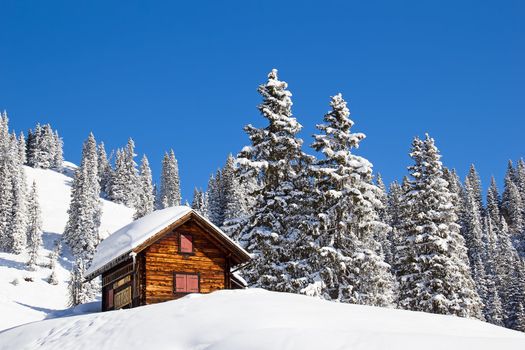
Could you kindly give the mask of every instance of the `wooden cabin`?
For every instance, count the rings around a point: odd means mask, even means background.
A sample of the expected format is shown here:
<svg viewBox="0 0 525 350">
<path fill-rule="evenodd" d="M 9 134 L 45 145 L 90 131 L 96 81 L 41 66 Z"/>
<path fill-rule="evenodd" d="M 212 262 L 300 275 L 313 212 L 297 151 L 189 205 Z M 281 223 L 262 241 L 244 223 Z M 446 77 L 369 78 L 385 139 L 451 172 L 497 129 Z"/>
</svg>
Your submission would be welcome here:
<svg viewBox="0 0 525 350">
<path fill-rule="evenodd" d="M 98 247 L 90 267 L 86 273 L 86 281 L 102 275 L 102 311 L 134 307 L 176 299 L 191 293 L 209 293 L 217 290 L 244 288 L 244 282 L 234 271 L 250 261 L 250 255 L 208 220 L 187 206 L 179 206 L 156 211 L 120 229 L 101 242 Z"/>
</svg>

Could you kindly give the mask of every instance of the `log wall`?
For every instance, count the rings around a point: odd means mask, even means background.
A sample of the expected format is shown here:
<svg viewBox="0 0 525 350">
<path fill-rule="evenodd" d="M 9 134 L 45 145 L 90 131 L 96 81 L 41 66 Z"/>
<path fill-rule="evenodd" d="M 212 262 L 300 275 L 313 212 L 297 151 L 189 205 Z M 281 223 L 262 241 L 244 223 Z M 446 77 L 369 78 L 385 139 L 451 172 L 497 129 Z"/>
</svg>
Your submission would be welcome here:
<svg viewBox="0 0 525 350">
<path fill-rule="evenodd" d="M 145 286 L 142 300 L 144 304 L 151 304 L 176 299 L 186 294 L 174 293 L 173 286 L 174 273 L 198 273 L 200 277 L 200 293 L 208 293 L 229 287 L 225 282 L 229 277 L 228 268 L 229 264 L 227 256 L 217 245 L 213 243 L 201 227 L 195 221 L 190 220 L 172 231 L 143 251 L 143 264 L 144 272 L 143 276 Z M 185 254 L 179 253 L 179 233 L 191 234 L 193 238 L 194 250 L 193 254 Z"/>
</svg>

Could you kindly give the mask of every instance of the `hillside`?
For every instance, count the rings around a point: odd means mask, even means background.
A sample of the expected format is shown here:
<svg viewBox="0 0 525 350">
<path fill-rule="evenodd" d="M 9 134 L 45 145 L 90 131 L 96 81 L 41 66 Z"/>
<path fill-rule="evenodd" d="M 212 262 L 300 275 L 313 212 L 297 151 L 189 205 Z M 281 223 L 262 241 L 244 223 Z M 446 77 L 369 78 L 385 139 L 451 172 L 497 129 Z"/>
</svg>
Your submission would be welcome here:
<svg viewBox="0 0 525 350">
<path fill-rule="evenodd" d="M 179 300 L 132 309 L 53 319 L 22 326 L 0 333 L 0 349 L 122 349 L 143 348 L 160 350 L 169 349 L 245 350 L 250 349 L 381 349 L 402 350 L 421 349 L 525 349 L 525 334 L 498 327 L 480 321 L 432 314 L 329 302 L 299 295 L 270 292 L 258 289 L 221 291 L 206 295 L 191 295 Z"/>
<path fill-rule="evenodd" d="M 67 211 L 70 200 L 70 189 L 74 164 L 65 162 L 64 174 L 51 170 L 36 169 L 24 166 L 29 186 L 35 180 L 37 184 L 43 220 L 43 246 L 40 252 L 39 266 L 36 271 L 27 271 L 25 264 L 28 259 L 26 254 L 17 255 L 4 253 L 0 253 L 0 308 L 0 329 L 4 329 L 25 323 L 43 319 L 56 311 L 67 307 L 67 282 L 71 265 L 71 258 L 65 251 L 57 267 L 59 285 L 51 285 L 46 281 L 50 273 L 50 269 L 45 266 L 49 262 L 48 255 L 52 250 L 55 242 L 60 237 L 67 221 Z M 100 232 L 103 237 L 131 221 L 133 210 L 103 199 L 103 212 Z M 32 278 L 33 282 L 25 281 L 25 278 Z"/>
</svg>

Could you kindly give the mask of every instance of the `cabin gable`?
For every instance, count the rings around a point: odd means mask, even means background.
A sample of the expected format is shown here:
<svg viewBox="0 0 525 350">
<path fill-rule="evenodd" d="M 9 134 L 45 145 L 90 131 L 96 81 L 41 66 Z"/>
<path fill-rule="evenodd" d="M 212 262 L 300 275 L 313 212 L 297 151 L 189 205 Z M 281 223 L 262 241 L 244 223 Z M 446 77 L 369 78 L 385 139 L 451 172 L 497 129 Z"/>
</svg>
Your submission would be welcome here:
<svg viewBox="0 0 525 350">
<path fill-rule="evenodd" d="M 177 292 L 177 275 L 180 284 L 187 282 L 193 292 L 197 288 L 199 293 L 208 293 L 229 287 L 229 283 L 225 283 L 229 277 L 229 259 L 227 255 L 194 220 L 189 220 L 180 226 L 176 227 L 145 249 L 142 253 L 144 257 L 145 293 L 144 303 L 149 304 L 176 299 L 188 294 L 188 291 L 182 293 L 180 288 Z M 185 253 L 180 244 L 188 244 L 184 237 L 191 239 L 192 251 Z"/>
</svg>

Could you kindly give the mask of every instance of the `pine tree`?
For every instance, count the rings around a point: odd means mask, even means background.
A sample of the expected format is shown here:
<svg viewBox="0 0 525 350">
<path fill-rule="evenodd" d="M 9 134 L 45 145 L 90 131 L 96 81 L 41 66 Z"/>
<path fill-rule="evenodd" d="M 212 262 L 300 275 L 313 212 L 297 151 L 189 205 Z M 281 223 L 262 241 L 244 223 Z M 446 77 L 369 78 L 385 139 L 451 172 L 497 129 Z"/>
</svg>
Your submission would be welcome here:
<svg viewBox="0 0 525 350">
<path fill-rule="evenodd" d="M 81 166 L 76 170 L 71 193 L 71 202 L 68 211 L 69 216 L 63 236 L 64 241 L 69 245 L 74 256 L 82 258 L 87 263 L 91 262 L 95 249 L 99 242 L 99 231 L 101 213 L 100 190 L 98 179 L 97 152 L 96 140 L 91 132 L 83 146 Z"/>
<path fill-rule="evenodd" d="M 107 168 L 107 164 L 102 165 L 106 172 L 106 186 L 110 187 L 109 194 L 109 198 L 114 202 L 123 204 L 131 208 L 134 208 L 136 203 L 136 193 L 138 193 L 139 181 L 137 166 L 134 160 L 136 155 L 134 141 L 130 138 L 126 147 L 124 150 L 120 149 L 117 150 L 115 164 L 115 170 L 111 176 L 111 180 L 109 183 L 107 171 L 111 170 Z M 103 163 L 103 154 L 99 154 L 102 158 Z"/>
<path fill-rule="evenodd" d="M 523 214 L 525 208 L 520 196 L 519 190 L 511 175 L 507 174 L 505 178 L 505 185 L 502 202 L 502 212 L 509 226 L 509 229 L 513 237 L 519 239 L 523 233 L 525 225 Z"/>
<path fill-rule="evenodd" d="M 488 322 L 498 326 L 504 326 L 503 308 L 501 300 L 498 292 L 496 287 L 492 285 L 489 289 L 489 294 L 488 303 L 486 308 L 485 317 Z"/>
<path fill-rule="evenodd" d="M 367 160 L 352 153 L 353 148 L 357 149 L 361 140 L 366 136 L 361 133 L 351 133 L 350 129 L 354 123 L 349 118 L 350 113 L 342 96 L 338 94 L 331 99 L 332 110 L 325 115 L 323 124 L 316 125 L 322 133 L 314 136 L 313 148 L 323 153 L 325 157 L 313 165 L 311 170 L 315 180 L 317 206 L 315 210 L 319 219 L 316 225 L 319 231 L 314 244 L 318 250 L 316 259 L 312 263 L 321 266 L 320 276 L 325 287 L 320 292 L 325 298 L 348 302 L 383 306 L 391 304 L 393 297 L 393 278 L 389 271 L 389 266 L 383 259 L 381 243 L 385 244 L 389 253 L 391 248 L 385 243 L 390 227 L 380 220 L 379 214 L 385 209 L 386 197 L 383 191 L 372 183 L 372 165 Z"/>
<path fill-rule="evenodd" d="M 26 164 L 27 159 L 26 156 L 26 151 L 27 153 L 26 147 L 26 143 L 25 139 L 24 134 L 23 132 L 20 132 L 18 140 L 18 145 L 19 159 L 21 163 L 22 164 Z"/>
<path fill-rule="evenodd" d="M 28 265 L 32 270 L 36 266 L 38 257 L 38 252 L 42 244 L 42 224 L 41 213 L 38 199 L 37 186 L 34 180 L 29 194 L 27 207 L 28 215 L 27 238 L 29 256 L 29 260 Z"/>
<path fill-rule="evenodd" d="M 293 268 L 290 264 L 293 260 L 289 250 L 292 240 L 299 240 L 297 214 L 303 208 L 300 204 L 302 193 L 296 182 L 300 174 L 305 156 L 301 149 L 302 141 L 296 137 L 302 126 L 292 117 L 291 106 L 291 94 L 287 89 L 287 84 L 279 80 L 275 69 L 269 73 L 267 83 L 260 85 L 258 90 L 264 100 L 258 107 L 263 117 L 267 119 L 269 125 L 264 128 L 257 128 L 247 124 L 245 130 L 253 145 L 244 148 L 238 156 L 241 178 L 260 178 L 262 186 L 249 223 L 241 234 L 241 242 L 253 255 L 252 265 L 246 272 L 246 277 L 252 285 L 274 290 L 295 291 L 302 287 L 297 285 L 292 286 L 293 281 L 299 281 L 298 276 L 291 276 L 297 272 L 288 270 Z"/>
<path fill-rule="evenodd" d="M 246 197 L 247 195 L 242 187 L 237 173 L 236 162 L 234 157 L 230 154 L 227 159 L 226 163 L 221 173 L 222 184 L 223 188 L 224 216 L 223 222 L 221 229 L 232 239 L 237 240 L 240 238 L 240 234 L 243 228 L 247 224 L 249 217 L 249 209 L 247 206 Z"/>
<path fill-rule="evenodd" d="M 386 224 L 390 227 L 390 231 L 383 230 L 379 230 L 378 234 L 376 238 L 379 243 L 381 247 L 381 251 L 384 257 L 385 262 L 387 262 L 390 266 L 393 262 L 392 243 L 392 228 L 390 224 L 392 220 L 390 217 L 390 212 L 388 208 L 388 195 L 386 187 L 380 174 L 378 173 L 376 177 L 376 185 L 379 190 L 379 194 L 378 198 L 381 202 L 381 206 L 377 208 L 378 215 L 381 222 Z"/>
<path fill-rule="evenodd" d="M 124 154 L 125 162 L 125 186 L 126 200 L 125 204 L 130 207 L 134 207 L 136 200 L 136 195 L 140 187 L 139 182 L 139 178 L 138 174 L 137 165 L 134 159 L 136 157 L 135 150 L 135 145 L 133 139 L 129 138 Z"/>
<path fill-rule="evenodd" d="M 516 277 L 516 268 L 518 265 L 519 259 L 518 254 L 512 243 L 511 237 L 505 219 L 501 218 L 501 227 L 498 238 L 497 249 L 498 253 L 495 257 L 496 279 L 499 295 L 502 301 L 504 312 L 504 322 L 506 327 L 512 327 L 515 310 L 515 298 L 513 294 L 515 285 L 517 284 Z"/>
<path fill-rule="evenodd" d="M 409 167 L 411 176 L 410 188 L 405 195 L 404 227 L 398 248 L 399 254 L 396 269 L 400 286 L 399 306 L 406 309 L 436 313 L 481 318 L 481 302 L 477 293 L 466 262 L 467 254 L 463 239 L 459 232 L 459 227 L 452 203 L 454 194 L 449 191 L 447 182 L 443 178 L 442 165 L 439 152 L 435 145 L 434 140 L 427 135 L 425 140 L 414 139 L 410 155 L 415 164 Z"/>
<path fill-rule="evenodd" d="M 476 285 L 479 296 L 485 301 L 487 298 L 486 281 L 485 266 L 485 247 L 483 239 L 483 231 L 480 205 L 478 197 L 480 193 L 480 184 L 473 175 L 472 168 L 471 172 L 467 178 L 465 184 L 465 189 L 464 206 L 465 210 L 463 235 L 467 249 L 472 276 Z M 470 182 L 474 180 L 474 185 Z"/>
<path fill-rule="evenodd" d="M 13 149 L 9 132 L 7 113 L 4 111 L 0 116 L 0 250 L 7 252 L 11 252 L 12 244 L 11 230 L 12 226 L 12 210 L 15 202 L 13 186 L 13 178 L 16 167 L 15 164 L 15 157 L 13 153 Z"/>
<path fill-rule="evenodd" d="M 471 164 L 468 175 L 466 180 L 468 181 L 470 194 L 473 196 L 474 203 L 480 212 L 480 216 L 483 216 L 483 205 L 482 190 L 481 181 L 474 164 Z"/>
<path fill-rule="evenodd" d="M 515 321 L 515 325 L 513 329 L 523 332 L 525 332 L 525 310 L 524 305 L 523 303 L 519 303 L 516 312 Z"/>
<path fill-rule="evenodd" d="M 136 210 L 134 216 L 135 220 L 148 214 L 153 212 L 155 200 L 153 192 L 152 176 L 151 171 L 147 157 L 144 155 L 141 161 L 139 180 L 140 185 L 137 197 L 136 204 Z"/>
<path fill-rule="evenodd" d="M 207 192 L 208 206 L 208 217 L 214 224 L 218 226 L 222 226 L 224 219 L 225 202 L 224 197 L 224 187 L 222 181 L 221 171 L 219 169 L 214 176 L 211 176 L 208 182 Z"/>
<path fill-rule="evenodd" d="M 162 164 L 161 185 L 159 196 L 159 207 L 164 208 L 180 205 L 181 201 L 180 183 L 179 176 L 178 163 L 173 150 L 170 150 L 169 155 L 166 151 Z"/>
<path fill-rule="evenodd" d="M 110 185 L 110 189 L 109 198 L 113 201 L 117 203 L 127 203 L 128 199 L 128 194 L 126 191 L 126 168 L 124 154 L 124 150 L 118 149 L 116 153 L 115 166 L 115 170 L 112 175 Z"/>
<path fill-rule="evenodd" d="M 501 217 L 500 210 L 500 198 L 498 188 L 494 177 L 491 177 L 491 183 L 488 190 L 487 195 L 487 203 L 486 208 L 487 216 L 489 216 L 492 221 L 493 225 L 496 225 L 494 229 L 498 232 L 500 228 L 500 215 Z"/>
<path fill-rule="evenodd" d="M 69 306 L 75 306 L 91 301 L 95 298 L 96 294 L 96 288 L 92 282 L 84 282 L 84 277 L 86 269 L 86 266 L 82 258 L 77 258 L 71 271 L 70 280 L 68 284 L 69 300 Z"/>
<path fill-rule="evenodd" d="M 105 146 L 103 142 L 101 142 L 98 147 L 98 173 L 99 181 L 101 192 L 104 197 L 108 198 L 111 191 L 111 179 L 113 175 L 113 169 L 112 169 L 106 154 Z"/>
<path fill-rule="evenodd" d="M 59 136 L 58 131 L 55 131 L 53 137 L 55 151 L 54 154 L 52 161 L 52 168 L 59 169 L 63 168 L 63 142 L 61 137 Z"/>
<path fill-rule="evenodd" d="M 13 133 L 10 140 L 11 148 L 11 152 L 10 152 L 12 159 L 11 163 L 12 169 L 11 177 L 13 193 L 13 205 L 11 215 L 10 232 L 11 252 L 18 254 L 24 250 L 27 243 L 26 234 L 26 223 L 27 219 L 26 204 L 26 179 L 22 161 L 21 160 L 18 145 L 18 141 L 15 133 Z"/>
</svg>

